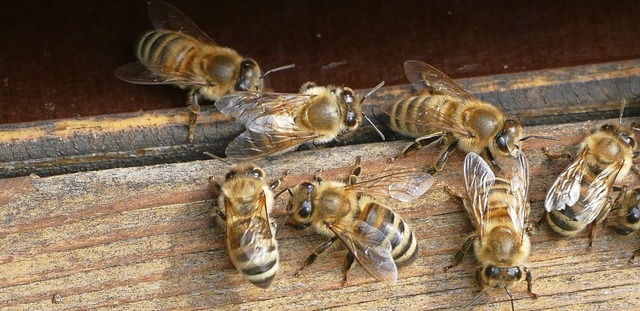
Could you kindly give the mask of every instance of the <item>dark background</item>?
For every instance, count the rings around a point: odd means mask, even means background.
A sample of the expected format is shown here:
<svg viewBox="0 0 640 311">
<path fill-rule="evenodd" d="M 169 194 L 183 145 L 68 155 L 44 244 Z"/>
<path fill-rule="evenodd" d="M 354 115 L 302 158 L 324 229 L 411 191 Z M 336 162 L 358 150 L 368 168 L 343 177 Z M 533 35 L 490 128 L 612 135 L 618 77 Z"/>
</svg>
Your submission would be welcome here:
<svg viewBox="0 0 640 311">
<path fill-rule="evenodd" d="M 186 1 L 170 0 L 202 29 L 221 45 L 234 48 L 242 55 L 256 59 L 264 70 L 290 63 L 296 63 L 297 68 L 271 75 L 271 87 L 278 91 L 295 92 L 302 83 L 312 80 L 322 84 L 342 84 L 357 89 L 373 87 L 382 79 L 389 85 L 407 84 L 402 68 L 404 60 L 417 59 L 430 63 L 454 78 L 553 68 L 640 58 L 640 1 L 505 1 L 336 1 Z M 186 106 L 186 92 L 167 86 L 145 86 L 128 84 L 117 79 L 112 72 L 119 66 L 135 60 L 132 49 L 136 36 L 152 28 L 147 16 L 146 1 L 114 0 L 82 0 L 36 1 L 0 1 L 0 124 Z"/>
</svg>

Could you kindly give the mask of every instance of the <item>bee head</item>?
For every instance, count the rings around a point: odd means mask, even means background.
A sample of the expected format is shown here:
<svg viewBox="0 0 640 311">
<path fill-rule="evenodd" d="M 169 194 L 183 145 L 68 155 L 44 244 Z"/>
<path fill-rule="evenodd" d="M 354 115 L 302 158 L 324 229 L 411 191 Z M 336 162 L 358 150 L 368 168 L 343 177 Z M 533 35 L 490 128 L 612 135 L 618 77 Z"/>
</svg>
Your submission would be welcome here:
<svg viewBox="0 0 640 311">
<path fill-rule="evenodd" d="M 344 121 L 347 129 L 352 130 L 358 127 L 362 118 L 362 112 L 360 106 L 360 102 L 357 103 L 355 93 L 351 88 L 343 87 L 340 96 L 341 103 L 345 108 L 345 117 Z"/>
<path fill-rule="evenodd" d="M 511 154 L 520 148 L 518 143 L 522 140 L 522 127 L 520 123 L 516 120 L 512 119 L 506 119 L 503 127 L 499 133 L 495 137 L 495 144 L 499 151 L 504 154 Z"/>
<path fill-rule="evenodd" d="M 291 197 L 286 206 L 289 216 L 288 224 L 299 230 L 301 230 L 311 225 L 311 217 L 313 210 L 312 198 L 315 190 L 315 185 L 309 182 L 303 182 L 297 186 L 291 191 L 289 193 Z"/>
<path fill-rule="evenodd" d="M 486 287 L 497 287 L 508 288 L 519 282 L 525 278 L 526 267 L 500 267 L 493 265 L 488 265 L 483 268 L 479 268 L 476 273 L 476 278 L 479 284 L 481 284 Z"/>
<path fill-rule="evenodd" d="M 237 80 L 235 86 L 235 91 L 261 91 L 263 88 L 263 81 L 260 67 L 258 66 L 257 62 L 252 59 L 244 59 L 240 64 L 240 72 Z"/>
<path fill-rule="evenodd" d="M 243 166 L 237 165 L 231 167 L 225 176 L 225 181 L 233 179 L 241 175 L 246 175 L 244 176 L 252 177 L 258 179 L 263 179 L 266 173 L 260 168 L 252 164 L 248 164 Z"/>
</svg>

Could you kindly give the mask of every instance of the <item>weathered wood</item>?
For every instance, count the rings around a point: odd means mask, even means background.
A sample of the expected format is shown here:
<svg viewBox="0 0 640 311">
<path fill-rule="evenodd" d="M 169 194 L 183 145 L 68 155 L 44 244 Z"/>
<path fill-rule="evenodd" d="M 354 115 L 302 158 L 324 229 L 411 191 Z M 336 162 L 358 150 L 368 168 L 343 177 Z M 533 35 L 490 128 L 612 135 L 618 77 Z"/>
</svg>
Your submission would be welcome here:
<svg viewBox="0 0 640 311">
<path fill-rule="evenodd" d="M 341 287 L 341 268 L 345 252 L 339 249 L 323 255 L 299 277 L 292 276 L 313 249 L 325 239 L 309 231 L 298 232 L 287 226 L 278 233 L 282 267 L 270 289 L 262 290 L 246 282 L 231 265 L 224 246 L 224 226 L 212 216 L 208 176 L 223 176 L 228 164 L 215 160 L 88 172 L 42 178 L 31 176 L 0 180 L 0 308 L 9 310 L 152 309 L 299 309 L 311 310 L 333 308 L 340 310 L 411 309 L 431 310 L 464 306 L 474 298 L 476 259 L 468 258 L 452 270 L 443 272 L 472 229 L 466 213 L 443 189 L 445 185 L 462 190 L 461 153 L 455 151 L 428 194 L 408 204 L 387 200 L 388 204 L 411 225 L 419 241 L 420 255 L 416 262 L 399 270 L 397 285 L 379 284 L 356 264 L 352 270 L 347 286 Z M 628 263 L 630 256 L 640 245 L 637 234 L 625 237 L 619 236 L 609 229 L 600 229 L 592 252 L 586 252 L 588 241 L 586 232 L 572 239 L 562 239 L 553 235 L 546 225 L 532 231 L 532 252 L 527 264 L 533 275 L 533 290 L 541 296 L 535 301 L 527 296 L 524 282 L 512 290 L 517 310 L 536 310 L 556 308 L 591 310 L 596 302 L 601 309 L 617 310 L 632 309 L 640 304 L 637 293 L 640 289 L 638 262 Z M 341 178 L 348 174 L 357 155 L 363 155 L 363 178 L 379 176 L 385 169 L 421 168 L 432 165 L 439 150 L 421 150 L 416 155 L 388 164 L 387 158 L 397 154 L 408 142 L 397 141 L 296 152 L 269 160 L 258 161 L 270 178 L 276 178 L 286 171 L 290 173 L 282 180 L 284 188 L 309 178 L 321 167 L 324 180 Z M 527 127 L 529 134 L 551 134 L 561 141 L 530 140 L 523 145 L 531 166 L 530 197 L 533 201 L 530 223 L 540 218 L 545 191 L 568 162 L 564 160 L 550 161 L 540 150 L 545 145 L 555 152 L 574 152 L 576 144 L 601 121 Z M 508 297 L 503 290 L 492 290 L 473 304 L 472 309 L 511 309 Z M 280 224 L 285 214 L 286 193 L 277 199 L 273 216 Z M 638 179 L 630 175 L 624 182 L 635 183 Z M 624 122 L 639 122 L 640 118 L 625 118 Z M 52 303 L 55 294 L 62 302 Z"/>
<path fill-rule="evenodd" d="M 64 173 L 119 167 L 188 161 L 207 158 L 201 152 L 208 151 L 223 157 L 226 145 L 242 131 L 242 126 L 215 111 L 212 106 L 205 106 L 198 120 L 195 144 L 189 144 L 186 137 L 187 109 L 176 109 L 31 123 L 0 125 L 0 177 L 24 176 L 30 174 L 45 176 Z M 518 117 L 524 125 L 554 124 L 616 117 L 623 98 L 627 101 L 626 116 L 640 116 L 640 59 L 612 63 L 462 79 L 457 80 L 463 87 L 480 98 L 497 105 L 507 114 Z M 384 119 L 379 110 L 382 105 L 414 93 L 413 87 L 407 85 L 384 87 L 366 101 L 364 111 L 391 140 L 395 137 L 380 121 Z M 380 141 L 370 125 L 365 123 L 356 131 L 348 134 L 333 145 L 341 145 Z"/>
</svg>

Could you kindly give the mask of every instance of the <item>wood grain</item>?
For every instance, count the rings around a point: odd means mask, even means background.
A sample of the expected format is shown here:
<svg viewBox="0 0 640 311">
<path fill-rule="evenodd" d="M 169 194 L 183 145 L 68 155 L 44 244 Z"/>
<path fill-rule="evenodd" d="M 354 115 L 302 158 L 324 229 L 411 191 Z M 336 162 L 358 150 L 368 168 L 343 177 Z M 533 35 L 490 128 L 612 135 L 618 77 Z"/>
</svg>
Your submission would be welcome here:
<svg viewBox="0 0 640 311">
<path fill-rule="evenodd" d="M 244 129 L 229 117 L 219 113 L 211 106 L 206 106 L 200 115 L 195 130 L 196 141 L 192 144 L 187 141 L 187 123 L 188 117 L 186 109 L 163 110 L 16 124 L 0 125 L 0 177 L 11 177 L 35 174 L 41 176 L 118 167 L 148 165 L 206 159 L 204 150 L 223 157 L 225 147 Z M 517 117 L 523 125 L 555 124 L 617 117 L 622 99 L 627 100 L 625 116 L 640 116 L 640 59 L 610 63 L 460 79 L 456 81 L 464 88 L 481 99 L 500 107 L 506 114 Z M 365 101 L 364 111 L 390 140 L 399 139 L 384 124 L 384 114 L 379 110 L 383 105 L 414 94 L 415 90 L 409 85 L 396 85 L 382 88 Z M 357 130 L 346 134 L 330 146 L 375 142 L 381 139 L 366 121 Z M 359 90 L 361 94 L 369 90 Z"/>
<path fill-rule="evenodd" d="M 213 160 L 86 172 L 41 178 L 34 176 L 0 179 L 0 310 L 106 310 L 116 309 L 137 310 L 238 309 L 313 310 L 329 308 L 338 310 L 403 309 L 435 310 L 462 307 L 474 299 L 476 259 L 467 258 L 451 271 L 442 272 L 473 228 L 464 211 L 442 188 L 446 185 L 458 189 L 462 187 L 461 162 L 464 154 L 455 152 L 428 193 L 407 205 L 390 200 L 385 201 L 411 225 L 419 241 L 420 255 L 416 262 L 399 270 L 398 282 L 394 285 L 378 283 L 356 264 L 352 270 L 347 286 L 341 286 L 341 268 L 345 251 L 337 249 L 322 256 L 299 277 L 292 276 L 313 249 L 326 239 L 308 231 L 296 231 L 286 226 L 278 234 L 282 267 L 270 289 L 262 290 L 246 282 L 231 265 L 225 249 L 223 224 L 212 215 L 208 176 L 222 176 L 228 164 Z M 602 309 L 632 309 L 640 305 L 637 293 L 640 289 L 638 262 L 628 263 L 630 256 L 640 245 L 637 234 L 621 237 L 609 229 L 601 230 L 592 251 L 586 252 L 588 241 L 586 233 L 571 239 L 563 239 L 551 234 L 546 224 L 532 231 L 532 252 L 527 264 L 533 273 L 534 291 L 541 296 L 536 301 L 528 297 L 524 282 L 512 290 L 517 310 L 568 308 L 574 310 L 591 310 L 595 304 Z M 439 150 L 425 150 L 389 165 L 387 159 L 400 151 L 408 141 L 396 141 L 302 151 L 259 162 L 270 178 L 277 178 L 287 171 L 282 187 L 289 187 L 309 178 L 321 167 L 323 180 L 342 178 L 350 171 L 356 155 L 363 155 L 363 178 L 379 176 L 386 169 L 418 169 L 431 165 Z M 527 133 L 559 137 L 560 141 L 529 140 L 523 145 L 531 166 L 531 222 L 540 218 L 545 191 L 568 162 L 564 160 L 550 161 L 540 150 L 547 145 L 553 152 L 574 152 L 576 144 L 602 121 L 526 127 Z M 510 310 L 509 297 L 501 290 L 492 290 L 473 304 L 472 309 Z M 277 200 L 272 216 L 280 224 L 285 214 L 285 194 Z M 640 118 L 625 118 L 624 123 L 639 122 Z M 628 176 L 625 183 L 636 183 L 635 176 Z"/>
</svg>

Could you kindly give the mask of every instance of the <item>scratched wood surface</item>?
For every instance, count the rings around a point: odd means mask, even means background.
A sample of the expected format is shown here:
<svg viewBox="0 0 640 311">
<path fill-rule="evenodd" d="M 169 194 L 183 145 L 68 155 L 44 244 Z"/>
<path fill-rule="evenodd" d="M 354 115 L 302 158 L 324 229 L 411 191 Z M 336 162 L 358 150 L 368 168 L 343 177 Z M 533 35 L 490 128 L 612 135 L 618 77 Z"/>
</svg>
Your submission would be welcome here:
<svg viewBox="0 0 640 311">
<path fill-rule="evenodd" d="M 208 176 L 222 177 L 228 165 L 218 160 L 212 160 L 87 172 L 48 177 L 27 176 L 0 180 L 0 310 L 136 310 L 203 309 L 246 310 L 269 309 L 275 310 L 306 309 L 369 310 L 373 309 L 424 310 L 459 308 L 474 299 L 476 260 L 469 257 L 451 271 L 443 272 L 472 229 L 465 212 L 444 190 L 444 185 L 462 190 L 462 153 L 455 152 L 428 193 L 409 204 L 385 201 L 411 225 L 419 241 L 420 255 L 416 262 L 399 270 L 398 282 L 394 285 L 378 283 L 356 264 L 351 271 L 348 284 L 341 287 L 341 266 L 346 251 L 338 249 L 323 255 L 299 277 L 292 276 L 313 249 L 326 239 L 308 231 L 297 231 L 285 226 L 278 234 L 282 267 L 270 288 L 262 290 L 246 282 L 231 265 L 224 246 L 224 227 L 212 214 Z M 536 301 L 528 297 L 524 282 L 512 290 L 517 310 L 575 309 L 631 310 L 640 306 L 640 261 L 628 262 L 633 251 L 640 247 L 638 235 L 618 236 L 610 229 L 601 229 L 591 253 L 586 251 L 588 240 L 585 233 L 569 240 L 553 236 L 546 225 L 532 231 L 532 251 L 527 263 L 533 274 L 533 290 L 540 296 Z M 397 154 L 408 142 L 396 141 L 302 151 L 269 160 L 257 161 L 271 179 L 288 172 L 281 187 L 288 187 L 310 178 L 318 168 L 325 168 L 320 174 L 325 180 L 343 178 L 350 170 L 357 155 L 363 155 L 363 178 L 379 176 L 386 169 L 419 169 L 433 163 L 440 151 L 425 150 L 389 165 L 386 158 Z M 564 160 L 551 161 L 540 151 L 545 145 L 555 152 L 574 152 L 576 143 L 604 121 L 526 127 L 527 133 L 559 137 L 559 141 L 530 140 L 523 145 L 531 166 L 530 198 L 533 202 L 530 222 L 540 218 L 545 191 L 568 162 Z M 509 300 L 504 290 L 492 290 L 475 302 L 470 309 L 510 310 Z M 272 216 L 280 224 L 285 214 L 285 195 L 277 199 Z M 624 118 L 625 123 L 640 122 L 640 117 Z M 628 176 L 624 183 L 638 182 L 635 176 Z"/>
</svg>

